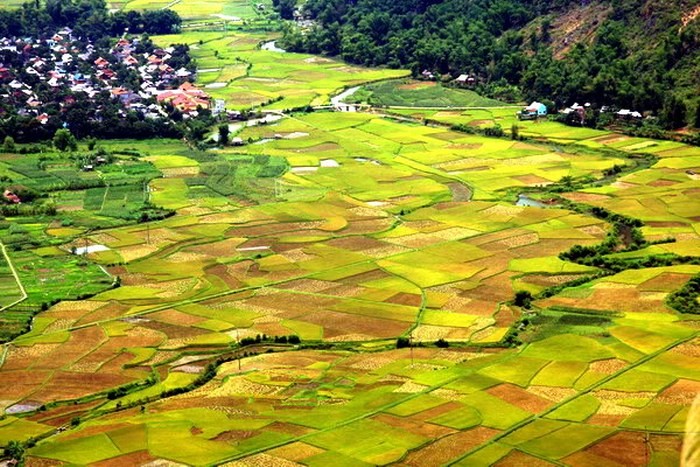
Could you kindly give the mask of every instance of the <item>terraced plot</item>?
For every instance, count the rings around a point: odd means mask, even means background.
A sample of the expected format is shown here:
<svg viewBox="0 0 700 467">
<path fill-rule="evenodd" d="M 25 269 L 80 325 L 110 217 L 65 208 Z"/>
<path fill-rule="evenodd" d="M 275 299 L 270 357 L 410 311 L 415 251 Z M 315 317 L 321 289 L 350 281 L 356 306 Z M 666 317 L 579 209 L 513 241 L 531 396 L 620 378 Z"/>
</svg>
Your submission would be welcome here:
<svg viewBox="0 0 700 467">
<path fill-rule="evenodd" d="M 610 226 L 601 219 L 563 209 L 514 205 L 519 191 L 543 189 L 567 177 L 600 179 L 607 168 L 636 164 L 628 155 L 648 153 L 660 158 L 653 166 L 564 195 L 571 200 L 644 220 L 643 232 L 650 241 L 671 235 L 676 241 L 608 255 L 624 261 L 653 254 L 697 256 L 696 176 L 697 148 L 542 122 L 519 122 L 521 134 L 547 141 L 519 141 L 470 135 L 419 122 L 398 122 L 378 114 L 316 111 L 275 117 L 262 126 L 231 125 L 246 145 L 194 152 L 177 141 L 104 141 L 109 151 L 138 156 L 103 176 L 119 181 L 149 167 L 163 175 L 147 183 L 58 193 L 66 223 L 37 219 L 22 224 L 22 233 L 51 244 L 12 254 L 34 304 L 49 307 L 34 319 L 31 331 L 4 347 L 0 356 L 0 444 L 48 435 L 29 450 L 29 463 L 124 465 L 166 461 L 197 465 L 241 461 L 245 464 L 375 465 L 399 462 L 407 465 L 676 464 L 690 403 L 700 387 L 698 320 L 667 307 L 666 298 L 700 271 L 700 266 L 686 264 L 632 269 L 616 273 L 559 259 L 559 254 L 575 245 L 594 246 L 605 240 Z M 404 74 L 400 71 L 360 69 L 325 58 L 258 50 L 274 34 L 197 31 L 157 38 L 158 42 L 189 42 L 201 68 L 197 79 L 232 109 L 268 104 L 268 110 L 323 104 L 340 88 Z M 511 127 L 514 109 L 484 109 L 392 109 L 396 113 L 452 124 Z M 89 230 L 93 220 L 145 199 L 178 212 L 176 216 L 154 222 Z M 250 15 L 251 3 L 183 0 L 172 7 L 186 16 L 199 19 Z M 63 166 L 40 172 L 35 164 L 20 160 L 14 173 L 41 185 L 69 176 Z M 517 290 L 535 295 L 531 310 L 512 303 Z M 87 253 L 88 263 L 66 252 L 81 245 L 102 247 Z M 398 337 L 410 339 L 411 348 L 395 349 Z M 289 334 L 302 338 L 299 346 L 287 344 Z M 140 8 L 138 0 L 117 7 Z M 72 298 L 49 306 L 56 296 Z M 5 159 L 0 170 L 14 170 Z"/>
<path fill-rule="evenodd" d="M 226 100 L 226 107 L 232 109 L 245 109 L 267 103 L 266 108 L 282 110 L 313 105 L 328 105 L 329 96 L 344 88 L 370 81 L 406 76 L 408 72 L 403 70 L 371 69 L 348 65 L 334 60 L 302 54 L 284 53 L 259 49 L 260 44 L 275 38 L 268 33 L 250 34 L 211 32 L 189 32 L 181 35 L 153 37 L 156 42 L 166 45 L 172 43 L 186 43 L 192 46 L 192 55 L 196 60 L 200 70 L 199 77 L 209 95 Z"/>
</svg>

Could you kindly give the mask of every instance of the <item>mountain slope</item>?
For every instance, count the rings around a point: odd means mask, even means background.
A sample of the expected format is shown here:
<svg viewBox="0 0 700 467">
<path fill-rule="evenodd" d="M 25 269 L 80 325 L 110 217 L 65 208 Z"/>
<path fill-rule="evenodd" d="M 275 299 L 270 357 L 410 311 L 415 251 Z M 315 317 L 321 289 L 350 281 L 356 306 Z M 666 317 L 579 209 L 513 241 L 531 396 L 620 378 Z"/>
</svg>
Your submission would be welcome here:
<svg viewBox="0 0 700 467">
<path fill-rule="evenodd" d="M 684 103 L 686 109 L 695 109 L 700 91 L 700 23 L 697 2 L 686 0 L 557 1 L 519 0 L 409 0 L 400 2 L 385 0 L 308 0 L 296 12 L 312 22 L 312 28 L 288 27 L 283 44 L 291 50 L 337 55 L 353 63 L 410 68 L 416 75 L 425 69 L 454 77 L 462 73 L 474 73 L 482 84 L 482 91 L 495 97 L 517 99 L 550 99 L 560 105 L 581 101 L 634 108 L 641 111 L 660 111 L 678 102 Z M 275 0 L 279 8 L 286 3 L 285 15 L 290 16 L 289 0 Z M 686 111 L 686 120 L 691 121 L 691 111 Z"/>
</svg>

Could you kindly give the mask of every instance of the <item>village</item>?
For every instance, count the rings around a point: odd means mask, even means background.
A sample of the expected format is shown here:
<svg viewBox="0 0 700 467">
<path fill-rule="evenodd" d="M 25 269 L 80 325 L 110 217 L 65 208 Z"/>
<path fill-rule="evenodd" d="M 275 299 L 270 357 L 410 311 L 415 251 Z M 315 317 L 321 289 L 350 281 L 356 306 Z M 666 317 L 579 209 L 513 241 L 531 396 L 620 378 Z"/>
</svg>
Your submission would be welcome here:
<svg viewBox="0 0 700 467">
<path fill-rule="evenodd" d="M 47 39 L 6 37 L 0 38 L 0 116 L 15 112 L 18 117 L 31 118 L 42 127 L 54 120 L 54 126 L 72 129 L 70 120 L 62 117 L 74 106 L 92 107 L 89 118 L 99 121 L 105 109 L 104 97 L 119 105 L 116 116 L 124 118 L 133 111 L 139 119 L 168 119 L 169 112 L 176 108 L 185 119 L 197 116 L 199 111 L 210 107 L 210 97 L 190 83 L 194 80 L 194 65 L 190 62 L 186 46 L 155 47 L 150 41 L 125 35 L 110 48 L 102 48 L 75 37 L 69 28 L 63 28 Z"/>
</svg>

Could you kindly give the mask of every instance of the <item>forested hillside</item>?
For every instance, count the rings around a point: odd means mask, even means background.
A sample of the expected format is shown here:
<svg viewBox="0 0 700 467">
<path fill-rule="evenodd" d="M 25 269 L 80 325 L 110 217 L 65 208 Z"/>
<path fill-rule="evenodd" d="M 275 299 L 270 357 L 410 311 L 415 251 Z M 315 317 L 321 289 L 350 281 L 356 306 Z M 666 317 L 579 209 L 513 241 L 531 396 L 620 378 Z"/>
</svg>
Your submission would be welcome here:
<svg viewBox="0 0 700 467">
<path fill-rule="evenodd" d="M 417 75 L 425 69 L 454 78 L 463 73 L 476 74 L 482 92 L 504 99 L 549 99 L 560 105 L 586 101 L 600 105 L 612 105 L 660 113 L 667 126 L 679 127 L 687 123 L 698 125 L 698 95 L 700 91 L 700 25 L 698 3 L 693 0 L 618 0 L 614 1 L 564 0 L 549 1 L 535 0 L 310 0 L 293 8 L 293 0 L 275 0 L 282 17 L 311 20 L 288 25 L 283 44 L 290 50 L 337 55 L 353 63 L 409 68 Z"/>
</svg>

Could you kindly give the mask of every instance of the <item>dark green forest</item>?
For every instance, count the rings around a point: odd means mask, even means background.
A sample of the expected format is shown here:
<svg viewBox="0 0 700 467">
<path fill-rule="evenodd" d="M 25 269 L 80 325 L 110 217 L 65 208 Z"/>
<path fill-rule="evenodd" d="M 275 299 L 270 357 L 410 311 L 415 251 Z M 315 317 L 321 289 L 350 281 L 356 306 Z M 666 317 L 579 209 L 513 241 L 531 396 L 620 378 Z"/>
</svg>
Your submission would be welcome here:
<svg viewBox="0 0 700 467">
<path fill-rule="evenodd" d="M 281 45 L 289 50 L 338 56 L 353 63 L 371 66 L 407 67 L 417 76 L 425 69 L 438 74 L 445 80 L 467 73 L 478 77 L 478 91 L 493 97 L 513 101 L 537 99 L 553 101 L 557 106 L 569 105 L 577 101 L 655 112 L 668 128 L 699 124 L 700 66 L 700 17 L 683 24 L 683 20 L 697 5 L 697 1 L 645 0 L 594 1 L 589 0 L 309 0 L 299 6 L 292 0 L 274 0 L 282 18 L 308 21 L 287 24 Z M 589 34 L 570 33 L 572 23 Z"/>
<path fill-rule="evenodd" d="M 110 13 L 104 0 L 31 0 L 24 3 L 20 8 L 13 10 L 0 10 L 0 37 L 39 37 L 49 34 L 54 34 L 58 28 L 71 27 L 76 36 L 95 41 L 108 36 L 120 36 L 127 28 L 131 34 L 168 34 L 178 32 L 181 24 L 181 17 L 171 10 L 156 10 L 143 12 L 135 11 Z"/>
</svg>

